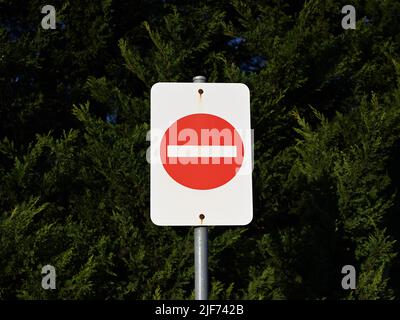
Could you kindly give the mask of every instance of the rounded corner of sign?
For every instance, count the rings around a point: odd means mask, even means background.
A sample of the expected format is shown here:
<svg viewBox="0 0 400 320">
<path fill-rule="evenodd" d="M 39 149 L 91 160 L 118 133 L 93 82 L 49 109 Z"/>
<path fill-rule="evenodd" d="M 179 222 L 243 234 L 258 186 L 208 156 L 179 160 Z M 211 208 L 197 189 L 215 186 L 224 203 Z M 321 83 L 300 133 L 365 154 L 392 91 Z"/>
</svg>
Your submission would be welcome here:
<svg viewBox="0 0 400 320">
<path fill-rule="evenodd" d="M 248 218 L 247 216 L 247 221 L 246 219 L 242 225 L 245 226 L 249 225 L 253 220 L 253 215 L 251 214 Z"/>
<path fill-rule="evenodd" d="M 164 226 L 164 224 L 163 224 L 154 217 L 155 216 L 150 215 L 151 220 L 154 225 L 159 226 Z"/>
<path fill-rule="evenodd" d="M 152 92 L 157 89 L 157 88 L 163 84 L 162 82 L 156 82 L 158 83 L 154 83 L 151 88 L 150 91 L 151 92 Z"/>
<path fill-rule="evenodd" d="M 239 86 L 244 89 L 249 96 L 250 94 L 250 90 L 248 86 L 246 84 L 242 83 L 238 83 Z"/>
</svg>

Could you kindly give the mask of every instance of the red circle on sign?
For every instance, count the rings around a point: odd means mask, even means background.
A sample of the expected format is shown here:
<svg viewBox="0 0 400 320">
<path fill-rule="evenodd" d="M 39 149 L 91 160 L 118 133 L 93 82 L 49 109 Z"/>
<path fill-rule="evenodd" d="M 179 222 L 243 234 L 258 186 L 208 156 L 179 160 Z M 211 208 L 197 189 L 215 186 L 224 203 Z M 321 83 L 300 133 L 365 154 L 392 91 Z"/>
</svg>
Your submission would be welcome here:
<svg viewBox="0 0 400 320">
<path fill-rule="evenodd" d="M 178 120 L 167 129 L 162 139 L 161 143 L 160 154 L 163 166 L 171 178 L 180 184 L 189 188 L 201 190 L 213 189 L 221 186 L 227 183 L 236 175 L 242 164 L 244 155 L 243 141 L 238 133 L 230 123 L 220 117 L 209 114 L 199 113 L 186 116 Z"/>
</svg>

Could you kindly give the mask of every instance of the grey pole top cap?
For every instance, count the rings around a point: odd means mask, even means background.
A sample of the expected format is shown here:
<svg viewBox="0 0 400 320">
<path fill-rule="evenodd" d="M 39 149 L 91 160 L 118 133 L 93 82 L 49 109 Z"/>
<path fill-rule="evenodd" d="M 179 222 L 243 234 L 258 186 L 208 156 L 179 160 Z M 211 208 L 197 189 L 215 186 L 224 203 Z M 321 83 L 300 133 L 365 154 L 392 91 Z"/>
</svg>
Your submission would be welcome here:
<svg viewBox="0 0 400 320">
<path fill-rule="evenodd" d="M 193 82 L 195 83 L 199 83 L 206 82 L 206 77 L 204 76 L 197 76 L 193 77 Z"/>
</svg>

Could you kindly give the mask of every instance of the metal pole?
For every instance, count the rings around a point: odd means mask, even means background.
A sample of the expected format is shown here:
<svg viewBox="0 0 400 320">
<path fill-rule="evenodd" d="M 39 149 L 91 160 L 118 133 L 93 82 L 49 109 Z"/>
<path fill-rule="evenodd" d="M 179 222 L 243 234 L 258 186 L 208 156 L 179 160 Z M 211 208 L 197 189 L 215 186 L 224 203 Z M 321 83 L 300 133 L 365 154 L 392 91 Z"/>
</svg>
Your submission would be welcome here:
<svg viewBox="0 0 400 320">
<path fill-rule="evenodd" d="M 194 250 L 195 272 L 195 300 L 208 300 L 208 229 L 206 226 L 194 227 Z M 193 83 L 202 83 L 206 82 L 206 77 L 202 76 L 197 76 L 193 78 Z"/>
<path fill-rule="evenodd" d="M 195 265 L 195 300 L 208 300 L 208 228 L 200 226 L 194 228 L 194 243 Z"/>
</svg>

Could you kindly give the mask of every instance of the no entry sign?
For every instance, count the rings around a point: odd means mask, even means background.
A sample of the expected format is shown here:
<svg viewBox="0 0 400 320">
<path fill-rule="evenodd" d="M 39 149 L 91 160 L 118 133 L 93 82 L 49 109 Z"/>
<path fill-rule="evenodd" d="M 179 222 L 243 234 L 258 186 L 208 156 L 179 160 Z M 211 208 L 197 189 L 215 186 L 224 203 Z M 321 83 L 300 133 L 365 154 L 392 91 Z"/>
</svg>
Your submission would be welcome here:
<svg viewBox="0 0 400 320">
<path fill-rule="evenodd" d="M 189 188 L 200 190 L 207 190 L 217 188 L 227 183 L 236 175 L 242 164 L 244 152 L 242 139 L 233 126 L 225 120 L 215 115 L 201 113 L 197 113 L 180 118 L 169 127 L 162 139 L 160 152 L 162 163 L 167 173 L 178 183 Z"/>
<path fill-rule="evenodd" d="M 151 148 L 149 157 L 151 162 L 151 200 L 150 209 L 152 222 L 159 225 L 244 225 L 252 220 L 252 186 L 251 182 L 252 160 L 250 117 L 250 100 L 248 88 L 242 84 L 200 83 L 158 83 L 151 89 Z"/>
</svg>

